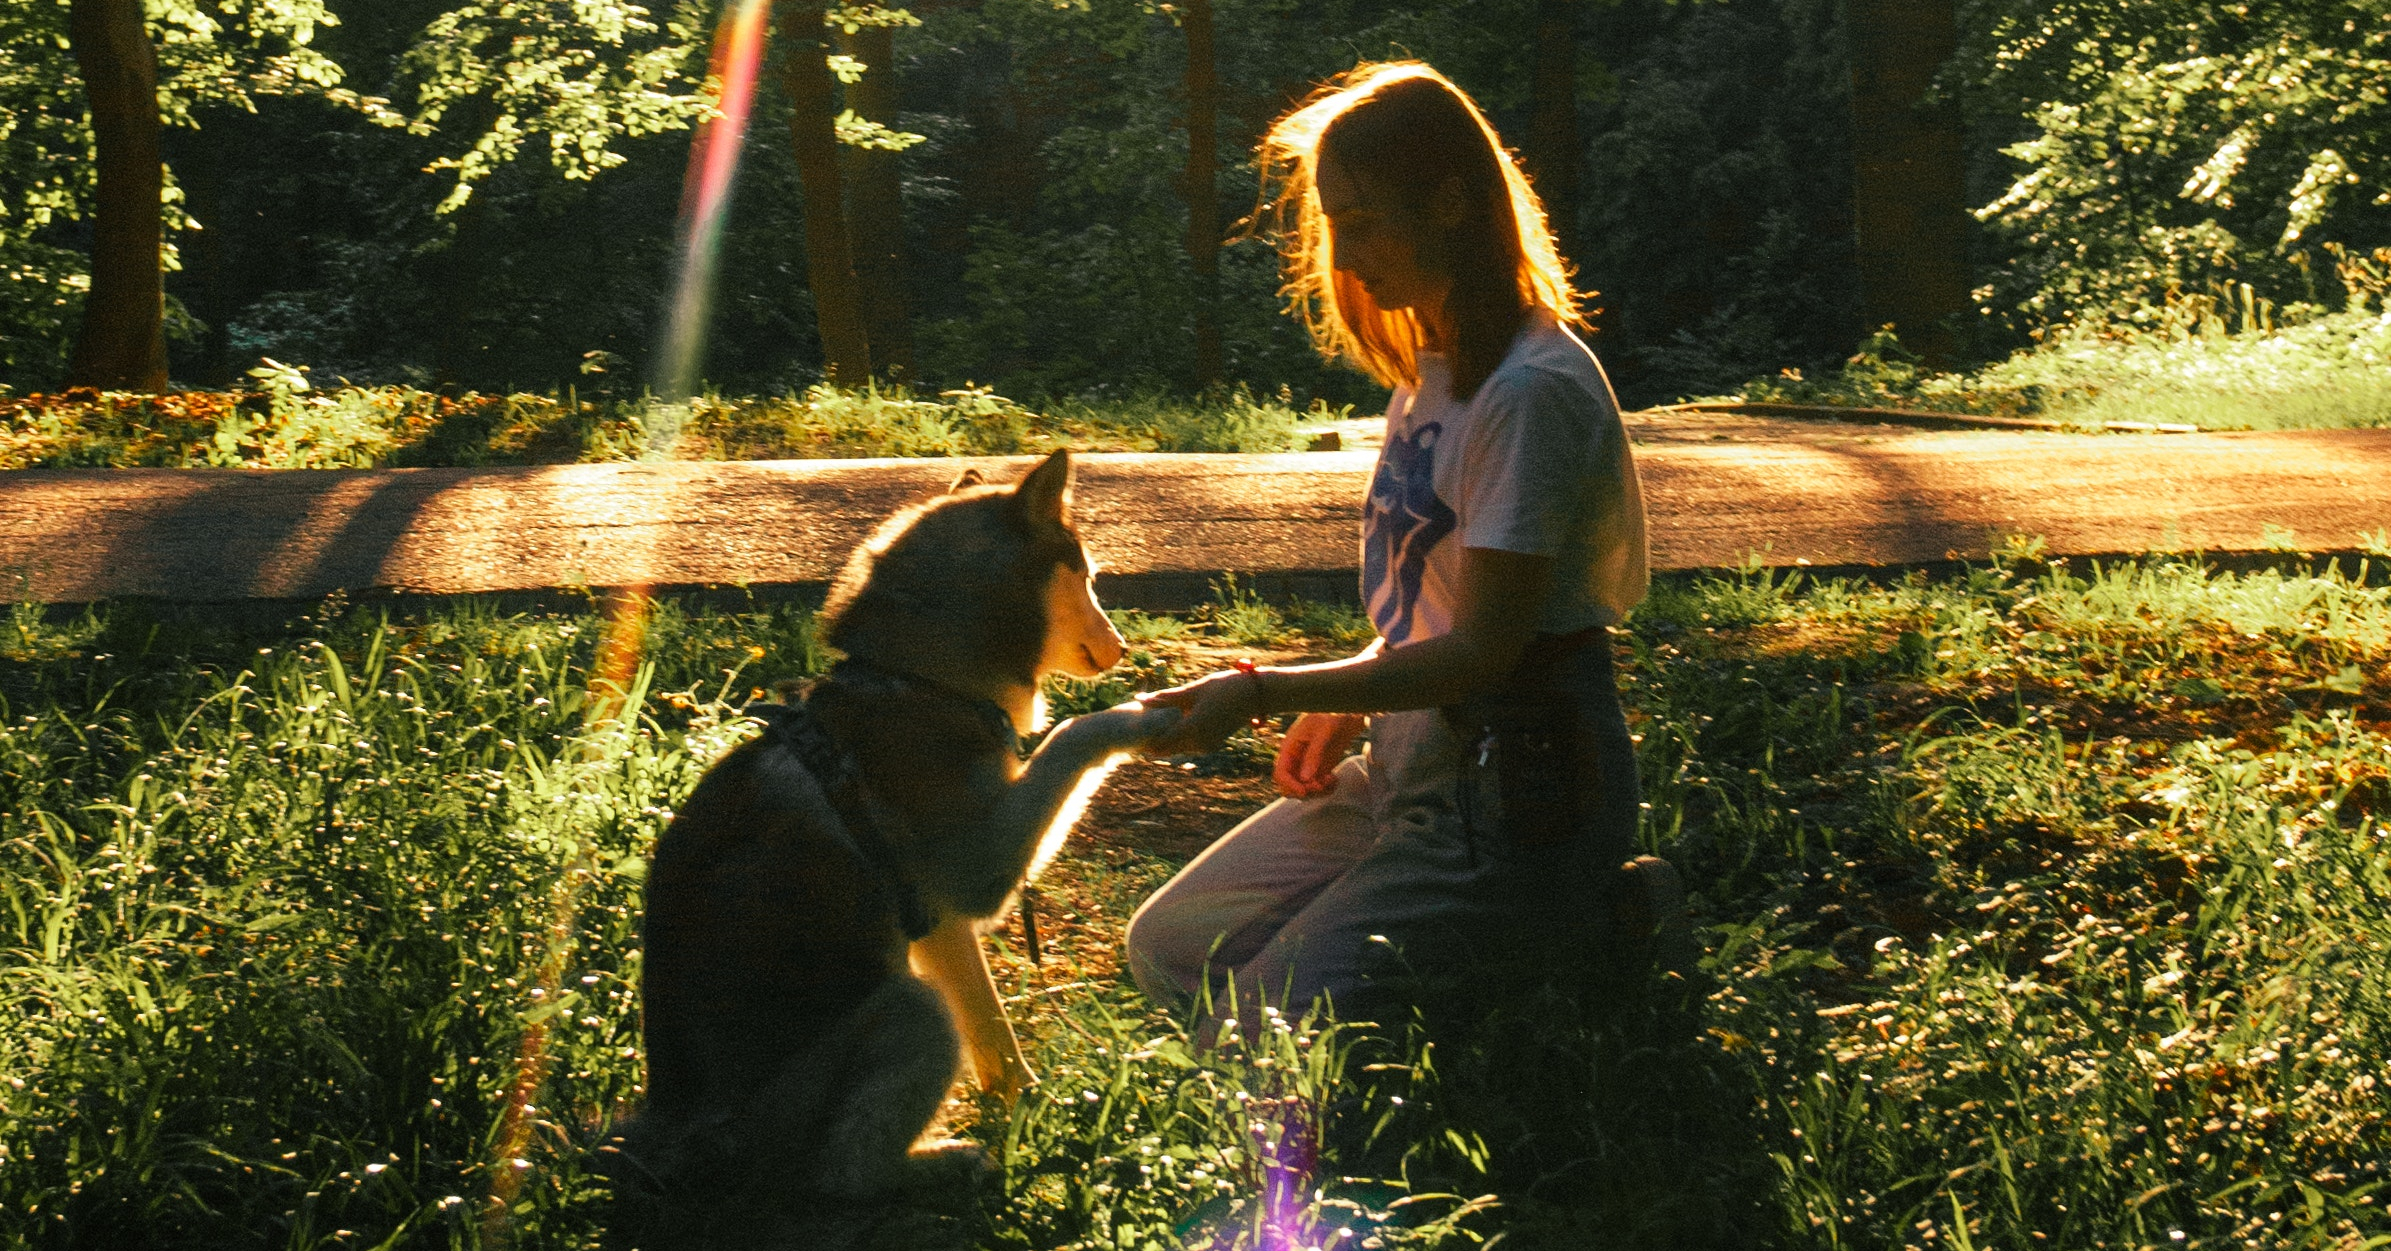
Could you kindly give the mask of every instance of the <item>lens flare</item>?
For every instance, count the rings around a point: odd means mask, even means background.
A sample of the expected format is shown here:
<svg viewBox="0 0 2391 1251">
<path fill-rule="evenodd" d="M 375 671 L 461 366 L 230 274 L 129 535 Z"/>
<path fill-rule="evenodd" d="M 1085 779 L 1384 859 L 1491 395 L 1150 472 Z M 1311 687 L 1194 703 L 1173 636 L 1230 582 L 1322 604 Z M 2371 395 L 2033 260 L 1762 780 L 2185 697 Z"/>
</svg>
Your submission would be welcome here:
<svg viewBox="0 0 2391 1251">
<path fill-rule="evenodd" d="M 647 439 L 651 453 L 665 453 L 676 439 L 698 372 L 725 222 L 764 49 L 769 0 L 737 0 L 717 30 L 710 70 L 720 89 L 718 115 L 699 126 L 693 139 L 679 215 L 679 250 L 664 343 L 652 376 Z M 489 1207 L 482 1222 L 485 1246 L 511 1245 L 508 1218 L 532 1164 L 527 1157 L 538 1113 L 534 1102 L 550 1068 L 549 1019 L 540 1019 L 525 1028 L 497 1138 Z M 592 666 L 584 720 L 585 736 L 635 714 L 650 604 L 646 586 L 627 586 L 607 597 L 604 628 Z M 580 889 L 595 872 L 586 850 L 574 857 L 555 884 L 547 955 L 537 977 L 535 998 L 555 1004 L 573 947 Z"/>
<path fill-rule="evenodd" d="M 725 14 L 714 44 L 710 74 L 720 87 L 718 115 L 699 126 L 693 139 L 679 215 L 676 272 L 663 345 L 650 379 L 656 400 L 649 433 L 651 451 L 662 453 L 678 434 L 679 419 L 696 384 L 701 363 L 725 223 L 765 45 L 769 0 L 741 0 Z"/>
<path fill-rule="evenodd" d="M 501 1113 L 489 1203 L 483 1218 L 483 1245 L 502 1248 L 512 1245 L 509 1218 L 532 1164 L 528 1158 L 538 1110 L 534 1102 L 550 1068 L 549 1031 L 555 1011 L 527 1025 L 520 1042 L 514 1077 Z M 604 624 L 591 668 L 583 719 L 584 740 L 603 730 L 624 728 L 645 688 L 641 673 L 651 601 L 645 586 L 631 586 L 608 595 L 603 611 Z M 580 890 L 596 872 L 587 844 L 571 858 L 552 888 L 552 916 L 547 939 L 547 952 L 535 980 L 534 1000 L 546 1005 L 557 1005 L 575 943 Z M 593 744 L 592 757 L 603 754 Z"/>
</svg>

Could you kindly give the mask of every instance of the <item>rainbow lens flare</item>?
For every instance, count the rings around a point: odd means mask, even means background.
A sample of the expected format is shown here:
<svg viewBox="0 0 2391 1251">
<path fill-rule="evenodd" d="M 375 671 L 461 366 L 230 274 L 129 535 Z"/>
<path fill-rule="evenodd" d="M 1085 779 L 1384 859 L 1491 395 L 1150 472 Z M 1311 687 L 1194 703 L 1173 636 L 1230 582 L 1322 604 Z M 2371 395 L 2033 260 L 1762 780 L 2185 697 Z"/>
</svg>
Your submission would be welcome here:
<svg viewBox="0 0 2391 1251">
<path fill-rule="evenodd" d="M 650 378 L 656 400 L 649 430 L 651 452 L 662 454 L 677 436 L 680 417 L 698 381 L 726 221 L 766 41 L 769 0 L 740 0 L 726 12 L 712 48 L 711 76 L 720 88 L 717 115 L 698 126 L 693 138 L 679 215 L 676 272 L 662 346 Z"/>
</svg>

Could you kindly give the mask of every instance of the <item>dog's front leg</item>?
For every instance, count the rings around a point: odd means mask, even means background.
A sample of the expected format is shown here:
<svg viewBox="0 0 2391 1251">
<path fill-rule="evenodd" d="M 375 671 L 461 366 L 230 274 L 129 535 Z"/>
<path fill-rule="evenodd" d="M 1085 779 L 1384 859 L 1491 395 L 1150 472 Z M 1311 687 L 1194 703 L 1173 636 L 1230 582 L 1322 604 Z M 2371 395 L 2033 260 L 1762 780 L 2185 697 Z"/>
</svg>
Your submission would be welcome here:
<svg viewBox="0 0 2391 1251">
<path fill-rule="evenodd" d="M 1042 845 L 1058 841 L 1074 814 L 1068 810 L 1075 794 L 1083 799 L 1094 771 L 1111 758 L 1167 730 L 1179 718 L 1176 710 L 1126 706 L 1070 720 L 1055 729 L 992 807 L 984 827 L 946 845 L 923 869 L 945 879 L 941 893 L 958 911 L 910 949 L 911 961 L 924 980 L 937 988 L 952 1012 L 980 1089 L 1011 1102 L 1036 1079 L 1021 1052 L 994 985 L 974 920 L 996 914 L 1027 874 Z"/>
<path fill-rule="evenodd" d="M 1049 856 L 1060 839 L 1098 781 L 1090 772 L 1168 731 L 1181 717 L 1175 708 L 1125 705 L 1069 720 L 1052 731 L 991 809 L 984 832 L 960 845 L 941 868 L 950 889 L 946 895 L 960 910 L 975 916 L 995 915 L 1043 851 Z"/>
<path fill-rule="evenodd" d="M 1022 1053 L 990 973 L 980 934 L 972 918 L 951 916 L 910 948 L 910 961 L 916 973 L 939 992 L 957 1023 L 962 1045 L 980 1089 L 1011 1104 L 1037 1079 Z"/>
</svg>

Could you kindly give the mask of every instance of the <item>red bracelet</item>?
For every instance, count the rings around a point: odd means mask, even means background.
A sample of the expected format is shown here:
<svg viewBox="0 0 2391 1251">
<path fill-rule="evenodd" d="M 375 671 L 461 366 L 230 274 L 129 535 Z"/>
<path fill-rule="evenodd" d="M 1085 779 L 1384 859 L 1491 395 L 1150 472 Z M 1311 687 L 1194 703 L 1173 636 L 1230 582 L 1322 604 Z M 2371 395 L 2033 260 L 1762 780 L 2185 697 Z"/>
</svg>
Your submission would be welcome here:
<svg viewBox="0 0 2391 1251">
<path fill-rule="evenodd" d="M 1262 689 L 1257 663 L 1251 657 L 1239 657 L 1232 662 L 1232 666 L 1236 671 L 1254 679 L 1256 695 L 1256 706 L 1258 710 L 1264 710 L 1262 715 L 1256 715 L 1250 719 L 1249 724 L 1256 728 L 1261 728 L 1266 718 L 1266 710 L 1264 702 L 1261 697 Z"/>
</svg>

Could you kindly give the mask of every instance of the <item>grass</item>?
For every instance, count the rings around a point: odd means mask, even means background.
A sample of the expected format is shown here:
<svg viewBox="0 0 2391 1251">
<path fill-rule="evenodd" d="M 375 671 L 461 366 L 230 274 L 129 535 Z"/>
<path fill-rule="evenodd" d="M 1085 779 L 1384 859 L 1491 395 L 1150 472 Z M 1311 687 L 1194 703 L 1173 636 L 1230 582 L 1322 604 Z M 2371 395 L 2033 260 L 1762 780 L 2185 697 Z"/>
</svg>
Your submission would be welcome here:
<svg viewBox="0 0 2391 1251">
<path fill-rule="evenodd" d="M 1042 887 L 1049 961 L 1034 968 L 1003 942 L 997 965 L 1045 1083 L 1013 1114 L 957 1104 L 950 1119 L 1008 1163 L 986 1245 L 1011 1248 L 1325 1245 L 1466 1244 L 1502 1231 L 1505 1247 L 2362 1247 L 2383 1236 L 2391 1033 L 2391 597 L 2377 568 L 2223 574 L 2160 558 L 2074 573 L 2018 551 L 1956 579 L 1809 583 L 1758 572 L 1662 582 L 1634 622 L 1622 669 L 1651 807 L 1644 837 L 1686 873 L 1708 953 L 1699 979 L 1610 1002 L 1531 976 L 1403 1046 L 1297 1021 L 1229 1056 L 1201 1056 L 1125 987 L 1113 959 L 1120 922 L 1180 859 L 1104 802 Z M 651 609 L 622 701 L 592 675 L 609 629 L 602 612 L 510 617 L 468 603 L 404 622 L 332 601 L 280 632 L 160 620 L 129 604 L 61 623 L 24 608 L 0 625 L 0 1215 L 0 1239 L 24 1246 L 586 1246 L 600 1199 L 581 1155 L 636 1094 L 635 923 L 641 853 L 705 762 L 742 732 L 729 708 L 822 662 L 804 612 Z M 1094 706 L 1253 650 L 1220 615 L 1248 605 L 1225 583 L 1217 613 L 1125 618 L 1131 673 L 1049 692 L 1059 709 Z M 1163 762 L 1126 768 L 1114 787 L 1158 787 L 1157 820 L 1205 787 L 1248 786 L 1270 747 L 1266 730 L 1206 779 Z M 1335 654 L 1362 628 L 1350 611 L 1284 612 L 1273 655 Z"/>
<path fill-rule="evenodd" d="M 2108 422 L 2170 423 L 2220 430 L 2391 427 L 2391 312 L 2379 312 L 2363 297 L 2339 314 L 2308 308 L 2279 323 L 2274 309 L 2243 288 L 2180 298 L 2117 320 L 2064 329 L 2012 357 L 1971 371 L 1941 374 L 1925 370 L 1887 333 L 1876 336 L 1841 369 L 1826 378 L 1804 379 L 1797 371 L 1747 384 L 1743 399 L 1849 406 L 1884 406 L 2045 418 L 2096 430 Z"/>
<path fill-rule="evenodd" d="M 272 362 L 253 371 L 260 390 L 246 393 L 188 392 L 157 396 L 79 391 L 11 398 L 0 392 L 0 467 L 172 467 L 325 468 L 542 463 L 651 459 L 726 460 L 844 457 L 929 457 L 1033 453 L 1068 446 L 1081 451 L 1278 452 L 1302 447 L 1310 426 L 1348 415 L 1318 403 L 1299 411 L 1288 394 L 1258 399 L 1242 388 L 1197 399 L 1150 397 L 1100 403 L 1067 401 L 1037 412 L 980 387 L 919 396 L 902 388 L 849 390 L 819 385 L 795 396 L 730 398 L 708 395 L 679 405 L 580 393 L 446 396 L 404 387 L 312 389 L 301 371 Z"/>
</svg>

